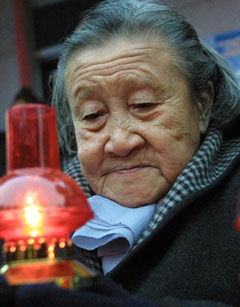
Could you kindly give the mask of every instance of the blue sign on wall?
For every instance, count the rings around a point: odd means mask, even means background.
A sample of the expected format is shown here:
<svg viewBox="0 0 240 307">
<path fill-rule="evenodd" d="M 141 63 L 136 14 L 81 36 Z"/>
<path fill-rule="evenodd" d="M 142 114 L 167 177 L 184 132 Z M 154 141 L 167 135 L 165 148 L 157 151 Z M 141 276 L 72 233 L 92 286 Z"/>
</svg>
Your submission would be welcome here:
<svg viewBox="0 0 240 307">
<path fill-rule="evenodd" d="M 224 56 L 226 60 L 229 64 L 234 72 L 239 83 L 240 85 L 240 29 L 234 31 L 218 34 L 214 36 L 212 36 L 210 40 L 213 46 L 220 54 Z"/>
</svg>

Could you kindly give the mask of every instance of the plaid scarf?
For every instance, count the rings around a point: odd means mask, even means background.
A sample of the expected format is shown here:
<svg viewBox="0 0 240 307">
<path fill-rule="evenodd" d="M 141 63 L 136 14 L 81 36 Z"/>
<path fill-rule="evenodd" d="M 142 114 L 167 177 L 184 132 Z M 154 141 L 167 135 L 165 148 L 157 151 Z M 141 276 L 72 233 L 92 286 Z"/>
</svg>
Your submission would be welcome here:
<svg viewBox="0 0 240 307">
<path fill-rule="evenodd" d="M 169 213 L 175 208 L 188 196 L 198 191 L 206 189 L 219 179 L 225 173 L 232 163 L 238 156 L 240 152 L 240 138 L 238 138 L 227 140 L 223 140 L 222 133 L 215 127 L 210 127 L 206 136 L 202 144 L 193 158 L 179 176 L 165 197 L 163 202 L 159 203 L 155 213 L 151 221 L 140 237 L 134 248 L 149 237 L 153 232 L 164 220 Z M 64 172 L 78 182 L 88 197 L 94 194 L 88 184 L 82 173 L 80 165 L 77 156 L 63 161 L 62 167 Z M 100 259 L 96 255 L 95 251 L 86 251 L 82 250 L 80 251 L 86 262 L 92 269 L 98 272 L 102 272 Z"/>
</svg>

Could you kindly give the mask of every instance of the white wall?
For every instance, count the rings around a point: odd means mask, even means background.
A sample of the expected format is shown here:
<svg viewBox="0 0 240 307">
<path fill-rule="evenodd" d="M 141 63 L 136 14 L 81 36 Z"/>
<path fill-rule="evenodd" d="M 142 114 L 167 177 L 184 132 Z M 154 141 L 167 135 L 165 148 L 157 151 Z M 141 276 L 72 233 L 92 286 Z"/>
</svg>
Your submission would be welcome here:
<svg viewBox="0 0 240 307">
<path fill-rule="evenodd" d="M 165 2 L 176 7 L 181 14 L 183 14 L 198 31 L 203 33 L 203 36 L 207 36 L 240 28 L 240 0 L 166 0 Z"/>
<path fill-rule="evenodd" d="M 5 126 L 5 121 L 4 119 L 5 111 L 12 101 L 16 93 L 20 87 L 19 75 L 18 66 L 16 45 L 15 28 L 13 10 L 13 5 L 12 0 L 1 0 L 0 3 L 0 130 L 4 130 Z"/>
</svg>

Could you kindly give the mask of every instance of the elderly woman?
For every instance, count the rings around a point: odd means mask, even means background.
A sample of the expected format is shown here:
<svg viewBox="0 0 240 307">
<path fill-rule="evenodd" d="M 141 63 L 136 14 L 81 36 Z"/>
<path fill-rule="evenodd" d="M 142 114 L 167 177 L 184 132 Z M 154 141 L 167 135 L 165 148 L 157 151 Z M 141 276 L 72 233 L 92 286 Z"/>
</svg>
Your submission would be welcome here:
<svg viewBox="0 0 240 307">
<path fill-rule="evenodd" d="M 57 110 L 64 171 L 77 180 L 89 197 L 89 201 L 96 215 L 95 220 L 73 234 L 77 257 L 84 259 L 93 269 L 106 274 L 131 292 L 159 304 L 162 297 L 171 296 L 186 300 L 209 300 L 240 306 L 240 261 L 239 257 L 240 239 L 234 227 L 236 217 L 238 194 L 240 190 L 240 141 L 237 126 L 240 109 L 240 95 L 235 79 L 223 59 L 198 37 L 191 25 L 175 11 L 155 1 L 127 0 L 110 0 L 103 2 L 87 13 L 71 36 L 66 40 L 54 79 L 53 104 Z M 133 237 L 124 236 L 125 230 L 131 232 Z M 102 221 L 102 226 L 98 230 L 96 225 Z M 219 303 L 211 306 L 223 306 Z"/>
</svg>

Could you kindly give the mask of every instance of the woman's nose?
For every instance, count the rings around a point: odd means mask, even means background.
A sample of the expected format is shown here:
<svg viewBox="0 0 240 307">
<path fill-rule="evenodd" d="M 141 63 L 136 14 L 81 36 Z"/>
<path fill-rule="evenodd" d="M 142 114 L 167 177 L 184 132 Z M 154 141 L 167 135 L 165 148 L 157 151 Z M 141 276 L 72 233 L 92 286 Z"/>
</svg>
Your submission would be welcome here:
<svg viewBox="0 0 240 307">
<path fill-rule="evenodd" d="M 109 136 L 109 138 L 105 145 L 105 153 L 115 156 L 125 157 L 135 150 L 137 150 L 144 146 L 145 142 L 144 138 L 139 134 L 130 131 L 120 127 L 115 127 L 112 132 Z"/>
</svg>

